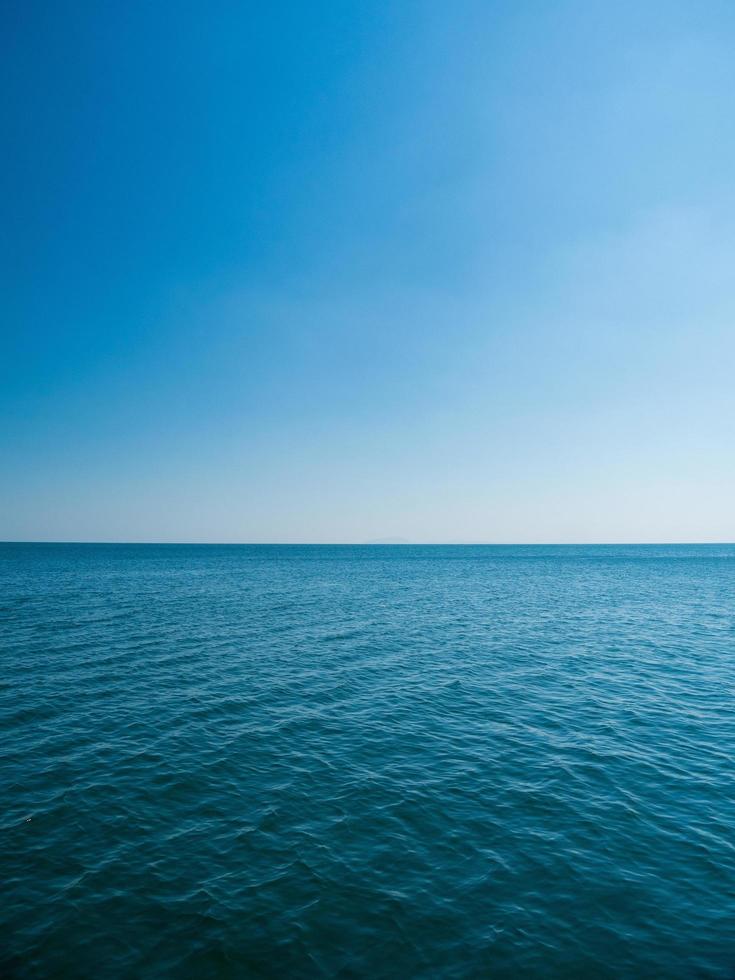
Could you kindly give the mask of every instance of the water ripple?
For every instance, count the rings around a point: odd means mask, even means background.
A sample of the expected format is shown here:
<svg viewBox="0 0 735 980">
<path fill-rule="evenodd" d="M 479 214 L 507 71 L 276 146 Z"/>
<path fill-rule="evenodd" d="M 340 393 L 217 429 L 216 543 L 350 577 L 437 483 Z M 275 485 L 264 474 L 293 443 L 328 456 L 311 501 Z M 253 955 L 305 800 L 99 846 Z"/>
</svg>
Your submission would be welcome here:
<svg viewBox="0 0 735 980">
<path fill-rule="evenodd" d="M 0 545 L 0 760 L 2 881 L 0 975 L 16 978 L 398 977 L 723 978 L 735 976 L 735 711 L 735 546 L 513 548 L 100 546 Z"/>
</svg>

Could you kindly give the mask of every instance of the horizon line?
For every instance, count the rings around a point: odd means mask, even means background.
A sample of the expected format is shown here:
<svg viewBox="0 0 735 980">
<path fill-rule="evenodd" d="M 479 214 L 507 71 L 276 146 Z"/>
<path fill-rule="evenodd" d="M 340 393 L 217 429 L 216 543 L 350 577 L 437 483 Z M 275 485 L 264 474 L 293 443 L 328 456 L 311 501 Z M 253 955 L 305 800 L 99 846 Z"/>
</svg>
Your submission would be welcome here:
<svg viewBox="0 0 735 980">
<path fill-rule="evenodd" d="M 204 541 L 116 540 L 98 539 L 78 540 L 44 539 L 33 540 L 11 539 L 0 539 L 0 545 L 64 545 L 153 546 L 225 547 L 433 547 L 580 547 L 667 546 L 735 546 L 735 541 L 724 540 L 628 541 L 425 541 L 265 541 Z"/>
</svg>

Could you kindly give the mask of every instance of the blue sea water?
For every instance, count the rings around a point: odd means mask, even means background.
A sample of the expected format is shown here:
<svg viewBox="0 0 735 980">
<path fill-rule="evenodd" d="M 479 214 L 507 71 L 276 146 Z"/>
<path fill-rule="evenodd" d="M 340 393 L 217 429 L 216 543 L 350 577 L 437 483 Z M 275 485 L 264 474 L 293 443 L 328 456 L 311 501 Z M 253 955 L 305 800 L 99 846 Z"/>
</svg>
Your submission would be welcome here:
<svg viewBox="0 0 735 980">
<path fill-rule="evenodd" d="M 0 843 L 1 849 L 0 976 L 14 978 L 424 977 L 439 978 L 732 978 L 735 968 L 735 546 L 457 547 L 26 545 L 0 544 Z"/>
</svg>

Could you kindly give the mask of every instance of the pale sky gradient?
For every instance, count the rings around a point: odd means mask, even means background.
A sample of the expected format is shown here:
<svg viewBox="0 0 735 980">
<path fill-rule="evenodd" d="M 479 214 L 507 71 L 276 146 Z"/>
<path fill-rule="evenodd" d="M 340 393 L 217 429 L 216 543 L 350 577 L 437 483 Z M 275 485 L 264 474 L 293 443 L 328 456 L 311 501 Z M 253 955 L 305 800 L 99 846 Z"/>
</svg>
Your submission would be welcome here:
<svg viewBox="0 0 735 980">
<path fill-rule="evenodd" d="M 213 3 L 4 4 L 2 15 L 3 128 L 9 137 L 2 167 L 4 316 L 0 357 L 0 539 L 11 540 L 350 542 L 397 536 L 415 542 L 734 541 L 735 521 L 735 6 L 730 2 L 563 0 L 557 2 Z"/>
</svg>

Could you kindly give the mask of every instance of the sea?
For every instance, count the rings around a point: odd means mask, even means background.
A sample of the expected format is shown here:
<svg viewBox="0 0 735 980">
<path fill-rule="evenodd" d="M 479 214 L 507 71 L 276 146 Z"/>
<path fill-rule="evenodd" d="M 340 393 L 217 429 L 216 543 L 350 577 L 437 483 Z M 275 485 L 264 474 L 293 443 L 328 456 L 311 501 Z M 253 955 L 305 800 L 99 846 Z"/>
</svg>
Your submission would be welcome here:
<svg viewBox="0 0 735 980">
<path fill-rule="evenodd" d="M 277 546 L 5 544 L 0 547 L 0 972 L 2 978 L 448 978 L 735 978 L 735 546 Z"/>
</svg>

